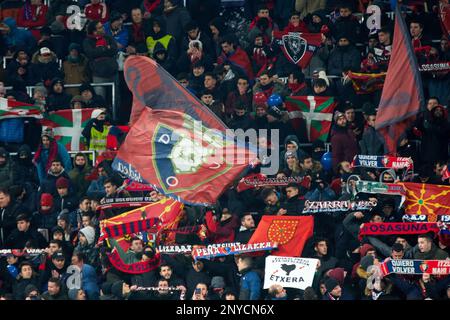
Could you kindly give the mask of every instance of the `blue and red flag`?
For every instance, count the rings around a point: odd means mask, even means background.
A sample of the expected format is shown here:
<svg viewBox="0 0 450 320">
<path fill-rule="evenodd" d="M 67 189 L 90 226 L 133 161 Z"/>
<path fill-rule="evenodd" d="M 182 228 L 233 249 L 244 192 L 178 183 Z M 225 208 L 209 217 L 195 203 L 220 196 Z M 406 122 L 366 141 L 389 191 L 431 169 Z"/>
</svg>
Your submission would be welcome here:
<svg viewBox="0 0 450 320">
<path fill-rule="evenodd" d="M 388 151 L 390 155 L 396 155 L 398 140 L 401 135 L 414 120 L 416 115 L 424 104 L 423 88 L 418 65 L 411 42 L 408 29 L 402 16 L 399 6 L 397 6 L 395 13 L 395 22 L 393 48 L 378 110 L 375 128 L 382 134 L 385 140 Z"/>
</svg>

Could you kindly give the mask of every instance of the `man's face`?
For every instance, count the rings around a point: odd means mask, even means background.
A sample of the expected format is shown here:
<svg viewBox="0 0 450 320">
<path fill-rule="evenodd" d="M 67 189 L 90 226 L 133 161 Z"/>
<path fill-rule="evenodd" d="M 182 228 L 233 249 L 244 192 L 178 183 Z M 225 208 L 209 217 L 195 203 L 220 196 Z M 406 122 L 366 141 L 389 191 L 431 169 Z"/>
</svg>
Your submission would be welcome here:
<svg viewBox="0 0 450 320">
<path fill-rule="evenodd" d="M 332 296 L 333 295 L 335 297 L 340 297 L 342 294 L 342 290 L 339 284 L 338 286 L 337 286 L 330 292 Z"/>
<path fill-rule="evenodd" d="M 374 215 L 371 220 L 372 223 L 382 223 L 383 221 L 382 217 L 379 215 Z"/>
<path fill-rule="evenodd" d="M 257 106 L 256 109 L 256 116 L 258 117 L 262 117 L 266 116 L 267 113 L 266 112 L 265 108 L 261 106 Z"/>
<path fill-rule="evenodd" d="M 104 185 L 106 194 L 107 195 L 109 196 L 112 195 L 116 192 L 117 187 L 114 185 L 110 183 L 107 183 Z"/>
<path fill-rule="evenodd" d="M 103 27 L 102 23 L 99 22 L 96 26 L 95 34 L 98 35 L 104 35 L 105 33 L 104 27 Z"/>
<path fill-rule="evenodd" d="M 201 98 L 202 102 L 206 105 L 211 105 L 213 101 L 213 96 L 210 94 L 205 94 L 201 96 Z"/>
<path fill-rule="evenodd" d="M 159 33 L 161 30 L 161 28 L 159 24 L 158 23 L 154 23 L 153 26 L 153 30 L 155 34 Z"/>
<path fill-rule="evenodd" d="M 172 273 L 172 269 L 168 266 L 163 266 L 161 269 L 160 273 L 161 277 L 163 277 L 165 279 L 169 280 L 171 277 Z"/>
<path fill-rule="evenodd" d="M 243 79 L 239 79 L 237 83 L 238 89 L 244 91 L 244 92 L 247 91 L 249 85 L 247 80 Z"/>
<path fill-rule="evenodd" d="M 381 44 L 385 45 L 389 44 L 390 40 L 390 37 L 388 33 L 383 32 L 379 32 L 378 35 L 378 39 Z"/>
<path fill-rule="evenodd" d="M 18 257 L 17 257 L 13 255 L 9 255 L 8 257 L 7 255 L 7 262 L 9 265 L 16 264 L 18 261 Z"/>
<path fill-rule="evenodd" d="M 48 284 L 48 291 L 50 295 L 57 295 L 59 293 L 60 289 L 61 288 L 54 283 L 49 281 Z"/>
<path fill-rule="evenodd" d="M 437 99 L 429 99 L 427 103 L 427 109 L 430 111 L 434 108 L 439 105 L 439 103 Z"/>
<path fill-rule="evenodd" d="M 82 216 L 82 223 L 83 227 L 86 227 L 90 225 L 91 223 L 91 218 L 88 216 Z"/>
<path fill-rule="evenodd" d="M 63 234 L 60 232 L 55 232 L 53 235 L 53 239 L 56 240 L 64 241 L 63 240 Z"/>
<path fill-rule="evenodd" d="M 210 29 L 212 34 L 214 35 L 218 35 L 220 33 L 218 29 L 213 25 L 210 25 Z"/>
<path fill-rule="evenodd" d="M 351 14 L 352 13 L 350 9 L 348 8 L 340 8 L 340 16 L 345 17 L 349 17 Z"/>
<path fill-rule="evenodd" d="M 257 37 L 256 37 L 254 42 L 255 46 L 260 47 L 262 47 L 264 43 L 263 37 L 259 36 Z"/>
<path fill-rule="evenodd" d="M 394 178 L 389 174 L 388 173 L 384 173 L 383 176 L 383 181 L 386 182 L 394 182 Z"/>
<path fill-rule="evenodd" d="M 385 205 L 382 210 L 384 215 L 386 216 L 390 216 L 392 213 L 394 209 L 391 205 Z"/>
<path fill-rule="evenodd" d="M 321 295 L 324 295 L 325 294 L 327 290 L 325 284 L 321 283 L 323 284 L 320 284 L 320 291 Z"/>
<path fill-rule="evenodd" d="M 366 254 L 366 256 L 369 256 L 370 255 L 374 257 L 375 259 L 376 257 L 376 251 L 374 250 L 368 250 Z"/>
<path fill-rule="evenodd" d="M 423 29 L 421 27 L 418 23 L 414 23 L 414 22 L 410 24 L 410 33 L 412 37 L 419 37 L 421 34 Z"/>
<path fill-rule="evenodd" d="M 143 250 L 143 244 L 141 240 L 134 240 L 131 245 L 130 248 L 133 251 L 139 253 L 137 252 L 142 252 Z"/>
<path fill-rule="evenodd" d="M 203 262 L 199 261 L 197 261 L 192 264 L 193 268 L 196 272 L 201 272 L 203 270 L 204 266 Z"/>
<path fill-rule="evenodd" d="M 225 42 L 221 44 L 222 49 L 225 54 L 227 54 L 233 51 L 233 49 L 232 45 L 226 42 Z"/>
<path fill-rule="evenodd" d="M 406 248 L 408 244 L 406 240 L 406 239 L 398 237 L 395 242 L 400 244 L 404 247 L 402 248 Z"/>
<path fill-rule="evenodd" d="M 314 84 L 313 89 L 315 93 L 315 94 L 319 94 L 325 92 L 327 88 L 328 87 L 324 86 L 315 85 Z"/>
<path fill-rule="evenodd" d="M 135 9 L 131 11 L 132 21 L 137 24 L 140 24 L 142 22 L 143 18 L 142 12 L 141 9 Z"/>
<path fill-rule="evenodd" d="M 286 188 L 286 190 L 287 198 L 290 199 L 295 197 L 298 196 L 299 190 L 297 188 L 290 187 Z"/>
<path fill-rule="evenodd" d="M 345 111 L 345 116 L 347 120 L 347 121 L 352 122 L 355 120 L 355 110 L 353 109 L 349 109 Z"/>
<path fill-rule="evenodd" d="M 5 194 L 2 192 L 0 192 L 0 207 L 3 208 L 4 208 L 9 205 L 10 201 L 10 196 Z"/>
<path fill-rule="evenodd" d="M 377 45 L 378 41 L 378 40 L 374 38 L 370 38 L 372 39 L 369 39 L 368 43 L 368 47 L 370 48 L 374 48 Z"/>
<path fill-rule="evenodd" d="M 313 166 L 313 162 L 312 158 L 307 158 L 303 160 L 302 167 L 306 170 L 312 170 Z"/>
<path fill-rule="evenodd" d="M 247 214 L 249 215 L 245 215 L 242 220 L 241 223 L 242 226 L 247 229 L 251 229 L 255 227 L 255 222 L 252 216 L 253 215 Z"/>
<path fill-rule="evenodd" d="M 79 207 L 81 211 L 86 212 L 90 210 L 90 200 L 88 199 L 84 199 L 81 203 L 80 201 Z"/>
<path fill-rule="evenodd" d="M 84 166 L 86 163 L 86 161 L 84 157 L 82 156 L 77 156 L 75 159 L 75 164 L 78 166 Z"/>
<path fill-rule="evenodd" d="M 53 87 L 54 92 L 58 93 L 62 93 L 63 89 L 63 87 L 60 83 L 56 83 Z"/>
<path fill-rule="evenodd" d="M 167 280 L 160 280 L 158 283 L 158 292 L 161 294 L 168 294 L 169 290 L 168 292 L 169 285 Z"/>
<path fill-rule="evenodd" d="M 402 251 L 398 252 L 393 250 L 391 254 L 392 259 L 396 260 L 397 259 L 403 259 L 404 255 L 404 252 Z"/>
<path fill-rule="evenodd" d="M 240 117 L 244 116 L 246 111 L 242 109 L 236 109 L 235 112 L 236 116 Z"/>
<path fill-rule="evenodd" d="M 293 26 L 297 27 L 300 23 L 300 16 L 298 15 L 293 15 L 292 17 L 291 15 L 290 21 Z"/>
<path fill-rule="evenodd" d="M 81 233 L 79 233 L 79 242 L 83 245 L 89 244 L 88 243 L 87 238 Z"/>
<path fill-rule="evenodd" d="M 321 256 L 326 256 L 328 251 L 328 249 L 326 241 L 320 241 L 315 247 L 315 251 Z"/>
<path fill-rule="evenodd" d="M 286 146 L 286 151 L 295 151 L 297 150 L 297 146 L 294 144 L 288 143 Z"/>
<path fill-rule="evenodd" d="M 344 117 L 340 117 L 339 119 L 338 117 L 337 124 L 337 125 L 341 127 L 345 127 L 347 124 L 347 119 Z"/>
<path fill-rule="evenodd" d="M 433 113 L 436 118 L 440 118 L 443 117 L 443 112 L 442 108 L 435 108 L 433 111 Z"/>
<path fill-rule="evenodd" d="M 26 279 L 30 279 L 32 277 L 32 273 L 33 271 L 31 267 L 31 266 L 26 265 L 21 268 L 21 273 L 20 271 L 22 278 Z"/>
<path fill-rule="evenodd" d="M 367 121 L 368 125 L 372 127 L 375 127 L 376 116 L 374 115 L 370 115 L 369 117 L 368 115 Z"/>
<path fill-rule="evenodd" d="M 206 76 L 204 82 L 204 84 L 205 88 L 209 89 L 213 89 L 215 87 L 217 80 L 210 76 Z"/>
<path fill-rule="evenodd" d="M 65 262 L 65 260 L 63 259 L 52 259 L 52 261 L 56 268 L 60 270 L 63 269 Z"/>
<path fill-rule="evenodd" d="M 201 76 L 204 72 L 204 68 L 202 65 L 201 67 L 197 67 L 193 68 L 193 73 L 195 77 L 197 77 Z"/>
<path fill-rule="evenodd" d="M 54 255 L 53 254 L 60 249 L 60 247 L 55 243 L 51 243 L 49 244 L 49 248 L 50 254 Z"/>
<path fill-rule="evenodd" d="M 187 32 L 190 39 L 196 39 L 198 35 L 199 31 L 199 28 L 195 28 L 195 29 L 190 30 Z"/>
<path fill-rule="evenodd" d="M 59 162 L 53 162 L 50 169 L 52 173 L 57 174 L 61 172 L 63 168 L 61 163 Z"/>
<path fill-rule="evenodd" d="M 262 9 L 258 11 L 258 17 L 260 18 L 264 18 L 262 17 L 268 18 L 270 13 L 269 14 L 269 10 L 267 9 Z"/>
<path fill-rule="evenodd" d="M 65 188 L 57 188 L 57 193 L 58 191 L 59 196 L 63 197 L 68 195 L 68 189 L 64 187 Z"/>
<path fill-rule="evenodd" d="M 90 101 L 93 97 L 92 92 L 89 90 L 84 90 L 81 94 L 84 101 Z"/>
<path fill-rule="evenodd" d="M 271 79 L 268 75 L 264 74 L 259 77 L 260 83 L 263 86 L 269 85 L 271 83 Z"/>
<path fill-rule="evenodd" d="M 348 39 L 346 38 L 341 38 L 340 40 L 339 38 L 338 44 L 340 47 L 344 47 L 349 45 L 350 43 Z"/>
<path fill-rule="evenodd" d="M 272 193 L 268 196 L 266 197 L 265 202 L 268 205 L 274 205 L 278 202 L 278 198 L 275 192 Z"/>
<path fill-rule="evenodd" d="M 352 169 L 350 163 L 347 161 L 345 161 L 341 163 L 341 167 L 345 174 L 346 173 L 352 173 Z"/>
<path fill-rule="evenodd" d="M 17 229 L 21 232 L 26 232 L 28 229 L 30 225 L 30 222 L 28 222 L 24 220 L 21 220 L 17 222 Z"/>
<path fill-rule="evenodd" d="M 430 251 L 432 246 L 432 242 L 429 239 L 425 238 L 418 238 L 418 245 L 420 252 L 425 253 Z"/>
</svg>

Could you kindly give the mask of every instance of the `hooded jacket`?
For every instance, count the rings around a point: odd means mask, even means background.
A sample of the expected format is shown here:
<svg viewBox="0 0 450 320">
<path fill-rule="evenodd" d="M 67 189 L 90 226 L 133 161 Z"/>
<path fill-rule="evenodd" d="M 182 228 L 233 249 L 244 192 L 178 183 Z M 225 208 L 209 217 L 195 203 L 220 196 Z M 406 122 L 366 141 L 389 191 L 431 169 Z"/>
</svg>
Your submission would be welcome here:
<svg viewBox="0 0 450 320">
<path fill-rule="evenodd" d="M 17 83 L 20 83 L 26 86 L 33 85 L 38 82 L 32 65 L 30 61 L 24 65 L 20 65 L 17 59 L 17 54 L 23 48 L 17 48 L 12 60 L 8 64 L 6 70 L 6 83 L 13 85 Z M 25 74 L 19 76 L 18 69 L 20 68 L 25 69 Z"/>
<path fill-rule="evenodd" d="M 184 27 L 191 19 L 190 15 L 186 8 L 180 6 L 176 6 L 174 10 L 164 12 L 164 16 L 167 26 L 167 33 L 173 36 L 178 42 L 182 39 Z"/>
<path fill-rule="evenodd" d="M 32 243 L 34 248 L 42 248 L 40 249 L 46 248 L 47 242 L 43 235 L 30 227 L 26 232 L 19 231 L 18 229 L 15 229 L 9 236 L 6 243 L 6 247 L 12 249 L 20 248 L 24 248 L 29 241 Z"/>
<path fill-rule="evenodd" d="M 98 260 L 99 262 L 99 253 L 98 248 L 95 247 L 95 230 L 94 228 L 89 226 L 90 227 L 85 227 L 80 230 L 80 234 L 81 232 L 86 238 L 88 243 L 84 245 L 82 245 L 80 241 L 76 248 L 75 246 L 74 253 L 79 252 L 83 253 L 85 255 L 86 259 L 86 263 L 92 266 L 97 266 L 99 265 Z"/>
<path fill-rule="evenodd" d="M 70 109 L 72 96 L 71 95 L 64 92 L 64 84 L 61 78 L 54 78 L 51 82 L 49 90 L 49 95 L 47 99 L 47 111 L 57 111 L 66 109 Z M 53 88 L 54 85 L 60 81 L 63 85 L 63 91 L 60 93 L 56 93 Z"/>
<path fill-rule="evenodd" d="M 5 163 L 0 165 L 0 187 L 3 188 L 8 188 L 13 184 L 15 183 L 14 176 L 13 164 L 9 156 L 9 154 L 4 148 L 0 147 L 0 154 L 6 154 L 6 156 Z"/>
<path fill-rule="evenodd" d="M 156 46 L 159 42 L 167 51 L 167 56 L 176 61 L 177 53 L 177 49 L 176 40 L 173 35 L 167 32 L 166 24 L 165 20 L 161 17 L 157 17 L 152 20 L 150 24 L 153 25 L 153 22 L 157 22 L 160 27 L 160 31 L 157 33 L 154 32 L 152 27 L 149 34 L 146 39 L 146 45 L 150 56 L 153 56 Z"/>
<path fill-rule="evenodd" d="M 168 72 L 173 75 L 176 75 L 177 71 L 175 61 L 174 61 L 172 56 L 169 56 L 169 54 L 167 50 L 163 45 L 161 42 L 156 42 L 153 52 L 153 59 L 160 65 Z M 160 59 L 157 55 L 160 53 L 164 53 L 165 54 L 164 59 Z"/>
<path fill-rule="evenodd" d="M 18 154 L 24 153 L 28 156 L 26 158 L 22 159 L 18 157 L 17 158 L 14 164 L 14 181 L 18 184 L 31 183 L 35 185 L 39 185 L 39 180 L 36 167 L 32 164 L 32 157 L 31 148 L 27 145 L 21 145 L 18 150 Z"/>
<path fill-rule="evenodd" d="M 90 175 L 92 168 L 90 164 L 89 165 L 89 160 L 85 154 L 82 154 L 86 162 L 84 166 L 82 167 L 77 167 L 77 166 L 74 158 L 74 168 L 69 172 L 69 176 L 72 183 L 76 191 L 78 198 L 80 198 L 85 195 L 87 190 L 88 190 L 90 182 L 86 179 L 88 175 Z"/>
<path fill-rule="evenodd" d="M 16 219 L 17 215 L 23 213 L 27 213 L 27 210 L 22 206 L 16 202 L 11 199 L 10 203 L 4 208 L 0 208 L 0 247 L 5 246 L 8 238 L 11 233 L 16 227 Z"/>
<path fill-rule="evenodd" d="M 6 44 L 8 48 L 17 47 L 24 47 L 30 50 L 34 50 L 36 45 L 36 41 L 31 32 L 27 30 L 22 29 L 18 29 L 15 19 L 11 17 L 6 17 L 3 22 L 10 28 L 10 32 L 4 37 Z"/>
<path fill-rule="evenodd" d="M 108 78 L 113 76 L 117 73 L 118 69 L 118 64 L 116 59 L 117 53 L 117 45 L 115 41 L 111 36 L 107 35 L 103 36 L 106 42 L 107 46 L 96 46 L 97 40 L 94 35 L 88 35 L 83 42 L 83 46 L 85 54 L 89 60 L 89 67 L 91 72 L 93 76 Z"/>
<path fill-rule="evenodd" d="M 357 71 L 360 69 L 360 65 L 361 59 L 358 49 L 351 44 L 347 46 L 338 46 L 331 51 L 328 62 L 328 75 L 342 76 L 343 69 L 348 66 Z"/>
<path fill-rule="evenodd" d="M 63 73 L 59 69 L 59 65 L 57 61 L 57 55 L 52 51 L 50 57 L 45 57 L 41 55 L 39 51 L 38 51 L 33 54 L 31 61 L 33 70 L 33 74 L 35 75 L 37 82 L 41 82 L 48 86 L 51 83 L 54 78 L 62 78 L 64 77 Z M 49 89 L 52 90 L 52 87 Z"/>
<path fill-rule="evenodd" d="M 331 134 L 332 158 L 333 170 L 336 171 L 337 167 L 340 162 L 345 161 L 351 162 L 358 151 L 358 147 L 355 135 L 351 130 L 346 127 L 340 127 L 336 125 Z"/>
</svg>

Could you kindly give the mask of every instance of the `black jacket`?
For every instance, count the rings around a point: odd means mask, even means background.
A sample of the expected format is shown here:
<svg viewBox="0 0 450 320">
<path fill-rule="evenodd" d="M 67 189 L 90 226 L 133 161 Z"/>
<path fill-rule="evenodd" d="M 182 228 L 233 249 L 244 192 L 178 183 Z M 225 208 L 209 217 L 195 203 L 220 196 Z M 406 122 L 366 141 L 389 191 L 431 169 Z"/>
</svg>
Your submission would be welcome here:
<svg viewBox="0 0 450 320">
<path fill-rule="evenodd" d="M 304 200 L 303 200 L 298 197 L 293 197 L 289 199 L 288 199 L 282 204 L 282 208 L 286 209 L 287 211 L 286 215 L 298 216 L 302 216 L 303 214 L 304 204 Z"/>
<path fill-rule="evenodd" d="M 104 77 L 108 78 L 114 76 L 118 70 L 118 66 L 116 58 L 117 52 L 117 45 L 115 41 L 111 36 L 105 35 L 105 39 L 107 43 L 107 46 L 101 46 L 97 47 L 96 44 L 97 40 L 91 36 L 87 36 L 83 42 L 83 48 L 87 57 L 89 58 L 89 66 L 93 76 Z"/>
<path fill-rule="evenodd" d="M 19 155 L 22 152 L 26 152 L 27 158 L 23 159 L 17 158 L 14 163 L 14 183 L 19 184 L 29 183 L 33 185 L 38 186 L 39 184 L 39 180 L 36 167 L 32 162 L 32 157 L 31 148 L 27 145 L 22 145 L 18 150 Z"/>
<path fill-rule="evenodd" d="M 26 209 L 22 206 L 11 200 L 11 202 L 8 206 L 4 208 L 0 208 L 0 247 L 5 247 L 6 243 L 9 236 L 16 227 L 16 218 L 19 214 L 24 213 L 28 213 Z"/>
<path fill-rule="evenodd" d="M 12 249 L 23 249 L 26 245 L 28 241 L 33 242 L 33 247 L 38 248 L 42 248 L 40 249 L 46 248 L 47 244 L 46 240 L 41 233 L 35 230 L 30 228 L 27 232 L 22 232 L 17 229 L 13 230 L 7 239 L 6 243 L 6 247 Z"/>
</svg>

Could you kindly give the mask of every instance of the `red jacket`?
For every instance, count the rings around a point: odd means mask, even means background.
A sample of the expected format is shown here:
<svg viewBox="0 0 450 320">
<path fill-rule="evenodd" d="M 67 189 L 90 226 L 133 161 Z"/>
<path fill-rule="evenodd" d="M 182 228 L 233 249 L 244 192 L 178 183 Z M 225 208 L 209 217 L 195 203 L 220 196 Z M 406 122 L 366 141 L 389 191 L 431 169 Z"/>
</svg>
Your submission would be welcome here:
<svg viewBox="0 0 450 320">
<path fill-rule="evenodd" d="M 86 5 L 85 10 L 85 14 L 87 19 L 93 21 L 99 21 L 103 24 L 107 22 L 109 20 L 109 16 L 108 9 L 105 3 L 91 4 L 91 3 Z"/>
<path fill-rule="evenodd" d="M 351 163 L 354 157 L 358 151 L 358 144 L 355 136 L 353 132 L 349 129 L 336 126 L 331 134 L 332 158 L 333 168 L 336 173 L 338 164 L 343 161 L 347 161 Z"/>
<path fill-rule="evenodd" d="M 213 213 L 210 211 L 208 211 L 205 216 L 207 228 L 208 228 L 208 239 L 214 243 L 218 243 L 233 242 L 235 237 L 235 230 L 239 224 L 239 220 L 236 215 L 232 215 L 232 217 L 224 222 L 216 221 L 213 218 Z"/>
</svg>

